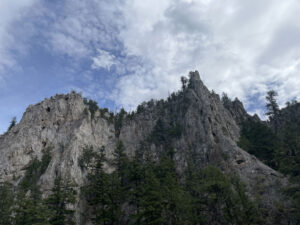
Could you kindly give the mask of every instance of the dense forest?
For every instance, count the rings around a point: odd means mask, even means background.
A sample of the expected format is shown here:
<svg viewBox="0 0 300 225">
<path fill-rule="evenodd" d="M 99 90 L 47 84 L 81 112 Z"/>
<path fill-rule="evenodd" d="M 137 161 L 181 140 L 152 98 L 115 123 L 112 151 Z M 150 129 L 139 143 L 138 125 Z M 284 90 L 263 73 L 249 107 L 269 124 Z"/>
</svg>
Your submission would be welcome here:
<svg viewBox="0 0 300 225">
<path fill-rule="evenodd" d="M 299 223 L 300 219 L 300 119 L 299 115 L 300 109 L 300 105 L 297 101 L 287 102 L 286 107 L 280 110 L 276 100 L 277 93 L 274 91 L 268 91 L 266 98 L 266 105 L 268 120 L 267 122 L 257 121 L 252 118 L 245 120 L 241 125 L 241 136 L 238 144 L 241 148 L 254 155 L 267 165 L 280 172 L 288 176 L 290 184 L 284 189 L 282 191 L 285 195 L 290 197 L 293 202 L 293 206 L 288 210 Z M 229 99 L 228 99 L 227 95 L 223 95 L 223 103 L 227 103 Z"/>
<path fill-rule="evenodd" d="M 41 191 L 38 181 L 46 170 L 51 160 L 50 149 L 45 148 L 41 160 L 35 158 L 26 169 L 25 176 L 17 186 L 6 183 L 0 184 L 0 225 L 68 225 L 75 224 L 76 198 L 78 194 L 85 205 L 86 212 L 82 212 L 83 223 L 91 220 L 93 224 L 102 225 L 134 224 L 139 225 L 180 225 L 229 224 L 262 225 L 270 222 L 270 216 L 261 201 L 259 193 L 255 196 L 249 196 L 247 188 L 237 174 L 225 174 L 218 168 L 212 165 L 203 166 L 198 164 L 191 155 L 183 172 L 178 172 L 175 158 L 175 150 L 170 140 L 181 136 L 181 125 L 166 126 L 162 120 L 158 120 L 147 141 L 163 147 L 159 157 L 152 154 L 143 154 L 137 149 L 134 158 L 129 158 L 125 153 L 125 148 L 122 141 L 118 142 L 113 154 L 113 158 L 107 157 L 105 147 L 101 145 L 97 148 L 90 146 L 85 146 L 82 154 L 77 161 L 81 171 L 87 175 L 83 186 L 76 185 L 74 181 L 57 173 L 53 188 Z M 276 212 L 272 217 L 272 224 L 300 224 L 300 121 L 299 117 L 300 105 L 296 102 L 288 103 L 286 108 L 279 109 L 276 99 L 276 92 L 270 91 L 266 97 L 268 121 L 264 122 L 249 117 L 240 124 L 241 130 L 241 135 L 237 144 L 243 149 L 253 155 L 272 168 L 286 175 L 289 179 L 289 184 L 280 191 L 286 196 L 289 207 L 280 202 L 276 203 Z M 93 119 L 96 111 L 100 110 L 101 115 L 108 114 L 107 120 L 115 125 L 116 136 L 120 135 L 120 127 L 125 116 L 129 118 L 133 116 L 122 110 L 116 115 L 109 113 L 107 109 L 99 109 L 95 101 L 84 99 Z M 222 100 L 224 106 L 229 107 L 231 100 L 224 94 Z M 186 87 L 187 81 L 183 79 L 183 91 Z M 143 110 L 143 106 L 139 106 L 136 113 Z M 15 118 L 11 123 L 10 130 L 15 124 Z M 115 168 L 108 173 L 106 168 Z"/>
<path fill-rule="evenodd" d="M 81 168 L 88 171 L 86 186 L 80 187 L 82 198 L 86 199 L 90 214 L 85 214 L 96 224 L 204 224 L 212 224 L 216 223 L 227 224 L 265 224 L 257 202 L 249 198 L 246 193 L 246 187 L 237 176 L 227 177 L 213 165 L 199 171 L 191 159 L 186 171 L 184 179 L 177 174 L 172 149 L 170 149 L 157 162 L 150 157 L 145 159 L 139 158 L 138 154 L 131 161 L 126 155 L 121 141 L 114 152 L 115 156 L 114 160 L 108 160 L 105 156 L 105 151 L 104 147 L 97 149 L 87 146 L 79 161 Z M 14 200 L 15 189 L 8 184 L 1 185 L 1 202 L 0 206 L 1 220 L 0 224 L 33 225 L 45 225 L 74 224 L 72 217 L 74 211 L 67 205 L 75 202 L 76 187 L 68 180 L 62 181 L 61 177 L 57 177 L 51 195 L 45 199 L 41 199 L 41 194 L 36 182 L 48 161 L 48 156 L 46 151 L 42 162 L 35 160 L 28 168 L 24 179 L 19 186 L 18 195 Z M 116 170 L 109 174 L 104 172 L 104 165 L 108 163 L 114 165 Z"/>
</svg>

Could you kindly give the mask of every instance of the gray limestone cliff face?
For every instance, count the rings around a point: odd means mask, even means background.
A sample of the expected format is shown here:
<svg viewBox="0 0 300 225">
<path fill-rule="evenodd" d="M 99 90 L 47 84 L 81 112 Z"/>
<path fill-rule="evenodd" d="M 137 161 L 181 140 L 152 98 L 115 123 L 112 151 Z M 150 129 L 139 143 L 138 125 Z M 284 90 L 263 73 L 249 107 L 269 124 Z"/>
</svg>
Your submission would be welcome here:
<svg viewBox="0 0 300 225">
<path fill-rule="evenodd" d="M 24 173 L 24 168 L 36 157 L 41 160 L 43 149 L 49 148 L 52 158 L 47 170 L 41 179 L 41 184 L 51 184 L 55 174 L 60 173 L 64 176 L 70 176 L 78 184 L 82 184 L 82 175 L 77 162 L 84 146 L 88 145 L 97 146 L 106 146 L 109 153 L 114 147 L 114 127 L 105 120 L 96 115 L 92 121 L 89 113 L 83 113 L 86 107 L 80 95 L 74 93 L 66 95 L 57 95 L 38 104 L 29 106 L 23 116 L 22 120 L 8 132 L 0 137 L 0 179 L 18 182 Z"/>
<path fill-rule="evenodd" d="M 148 153 L 158 157 L 166 150 L 164 144 L 160 143 L 154 132 L 157 128 L 158 124 L 162 124 L 168 136 L 166 141 L 174 148 L 179 173 L 183 174 L 185 166 L 189 160 L 193 160 L 201 167 L 212 164 L 217 166 L 226 173 L 236 173 L 245 181 L 251 194 L 255 195 L 258 186 L 264 186 L 263 195 L 267 204 L 271 205 L 273 201 L 278 200 L 278 182 L 285 183 L 281 175 L 241 149 L 236 145 L 240 130 L 233 113 L 224 107 L 218 95 L 210 92 L 204 85 L 201 80 L 198 72 L 192 72 L 189 82 L 185 89 L 170 96 L 168 101 L 150 101 L 140 106 L 139 110 L 132 116 L 126 116 L 122 121 L 119 132 L 116 132 L 114 124 L 104 117 L 97 111 L 93 119 L 79 94 L 73 93 L 66 95 L 57 95 L 38 104 L 29 106 L 23 116 L 22 120 L 8 132 L 0 137 L 0 181 L 10 181 L 16 184 L 22 180 L 26 168 L 35 157 L 41 160 L 43 149 L 49 148 L 52 158 L 46 171 L 41 177 L 39 181 L 42 191 L 46 193 L 53 186 L 55 177 L 59 174 L 63 177 L 67 177 L 73 181 L 80 187 L 85 181 L 85 174 L 78 164 L 78 159 L 81 155 L 85 145 L 97 147 L 105 146 L 107 158 L 112 158 L 117 141 L 121 140 L 124 144 L 127 153 L 131 158 L 135 153 L 144 154 Z M 77 224 L 83 224 L 80 217 L 82 209 L 79 199 L 75 205 Z"/>
<path fill-rule="evenodd" d="M 130 155 L 133 155 L 136 150 L 140 155 L 145 151 L 158 155 L 162 152 L 168 150 L 153 140 L 152 136 L 158 121 L 163 121 L 165 125 L 172 124 L 178 124 L 181 129 L 181 135 L 172 139 L 170 145 L 175 149 L 175 156 L 178 166 L 178 172 L 183 174 L 185 166 L 189 160 L 195 161 L 200 167 L 204 167 L 210 164 L 217 166 L 226 173 L 231 174 L 238 174 L 247 185 L 251 194 L 255 195 L 259 187 L 263 187 L 262 194 L 265 200 L 266 204 L 272 205 L 274 200 L 279 200 L 278 192 L 280 187 L 278 183 L 286 183 L 282 175 L 260 162 L 256 157 L 249 154 L 237 146 L 236 142 L 238 141 L 240 129 L 238 124 L 244 119 L 257 117 L 252 117 L 246 113 L 242 104 L 238 102 L 234 102 L 236 110 L 230 111 L 224 107 L 218 95 L 209 91 L 204 85 L 201 80 L 198 72 L 190 73 L 190 80 L 187 88 L 181 92 L 175 94 L 166 102 L 158 101 L 145 104 L 144 109 L 139 113 L 135 114 L 134 118 L 125 119 L 120 133 L 120 137 Z"/>
<path fill-rule="evenodd" d="M 43 150 L 49 148 L 51 156 L 51 160 L 46 171 L 40 178 L 39 183 L 43 193 L 47 195 L 48 190 L 51 190 L 55 179 L 59 175 L 69 179 L 80 187 L 84 181 L 85 173 L 84 175 L 78 164 L 78 159 L 82 153 L 84 145 L 91 145 L 95 147 L 105 146 L 108 154 L 114 150 L 115 138 L 113 125 L 108 123 L 106 119 L 100 118 L 98 112 L 93 120 L 87 110 L 80 95 L 73 93 L 67 95 L 57 95 L 38 104 L 29 106 L 23 116 L 22 120 L 8 132 L 0 137 L 0 181 L 9 181 L 18 184 L 22 179 L 25 173 L 27 167 L 34 158 L 41 160 Z M 76 211 L 77 223 L 79 220 L 80 210 L 79 203 L 77 200 Z"/>
</svg>

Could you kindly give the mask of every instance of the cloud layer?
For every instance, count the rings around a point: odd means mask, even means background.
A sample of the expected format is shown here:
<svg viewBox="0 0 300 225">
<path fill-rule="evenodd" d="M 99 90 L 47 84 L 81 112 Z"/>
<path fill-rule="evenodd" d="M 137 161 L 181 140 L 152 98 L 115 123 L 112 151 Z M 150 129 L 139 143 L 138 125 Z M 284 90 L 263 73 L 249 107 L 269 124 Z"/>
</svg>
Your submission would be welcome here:
<svg viewBox="0 0 300 225">
<path fill-rule="evenodd" d="M 244 101 L 249 111 L 263 114 L 264 96 L 269 89 L 275 89 L 279 94 L 279 102 L 282 106 L 285 101 L 300 97 L 300 77 L 298 73 L 300 66 L 300 2 L 296 0 L 214 0 L 101 0 L 80 0 L 50 1 L 22 0 L 16 1 L 3 0 L 0 4 L 0 85 L 9 76 L 27 76 L 31 80 L 31 75 L 27 73 L 28 67 L 37 74 L 49 74 L 54 71 L 62 78 L 61 85 L 66 88 L 53 89 L 53 93 L 74 88 L 99 101 L 101 106 L 133 108 L 144 100 L 164 97 L 180 87 L 179 78 L 192 70 L 198 70 L 207 86 L 219 93 L 225 92 L 232 97 L 238 97 Z M 46 96 L 41 91 L 39 99 Z M 44 78 L 41 80 L 47 83 L 49 78 Z M 44 63 L 45 66 L 35 65 Z M 42 57 L 43 63 L 39 62 Z"/>
</svg>

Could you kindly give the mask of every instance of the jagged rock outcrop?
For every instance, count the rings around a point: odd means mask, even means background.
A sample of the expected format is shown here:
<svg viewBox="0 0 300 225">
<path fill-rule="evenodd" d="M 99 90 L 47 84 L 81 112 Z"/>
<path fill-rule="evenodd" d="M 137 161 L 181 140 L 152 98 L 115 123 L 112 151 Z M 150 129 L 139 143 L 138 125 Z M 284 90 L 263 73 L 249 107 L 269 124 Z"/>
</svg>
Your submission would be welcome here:
<svg viewBox="0 0 300 225">
<path fill-rule="evenodd" d="M 146 106 L 144 111 L 138 114 L 132 119 L 126 119 L 121 130 L 120 138 L 125 145 L 127 150 L 132 153 L 138 148 L 140 152 L 145 149 L 153 153 L 157 153 L 164 150 L 162 146 L 147 140 L 151 134 L 158 120 L 163 120 L 165 124 L 179 124 L 182 130 L 181 137 L 173 139 L 172 145 L 175 149 L 179 170 L 183 171 L 183 169 L 190 157 L 197 161 L 198 164 L 205 166 L 209 163 L 213 164 L 217 166 L 227 173 L 236 173 L 247 183 L 249 188 L 254 196 L 256 189 L 259 185 L 264 186 L 264 190 L 266 202 L 271 205 L 273 200 L 278 199 L 277 191 L 278 185 L 273 185 L 279 181 L 282 175 L 262 163 L 255 157 L 249 154 L 238 147 L 236 142 L 239 138 L 239 133 L 240 129 L 237 123 L 243 119 L 254 118 L 247 114 L 242 105 L 239 101 L 235 101 L 236 111 L 231 112 L 224 107 L 218 95 L 210 92 L 204 85 L 201 80 L 198 72 L 190 73 L 190 82 L 188 88 L 176 96 L 175 95 L 167 102 L 159 104 L 159 102 L 149 107 Z"/>
<path fill-rule="evenodd" d="M 42 175 L 39 181 L 43 193 L 47 194 L 47 191 L 51 189 L 54 183 L 55 178 L 58 174 L 62 176 L 70 179 L 80 187 L 84 179 L 84 175 L 78 164 L 78 159 L 82 153 L 82 150 L 85 145 L 100 146 L 105 146 L 108 154 L 113 151 L 115 143 L 114 128 L 113 124 L 108 123 L 106 119 L 99 117 L 99 111 L 92 121 L 90 114 L 85 110 L 86 106 L 84 104 L 81 96 L 75 93 L 65 95 L 57 95 L 38 104 L 29 106 L 23 116 L 22 120 L 8 132 L 0 137 L 0 181 L 10 181 L 17 185 L 22 179 L 25 173 L 27 167 L 34 158 L 42 159 L 42 150 L 49 147 L 52 158 L 45 173 Z M 75 207 L 77 210 L 77 221 L 80 221 L 79 216 L 80 212 L 79 201 Z"/>
<path fill-rule="evenodd" d="M 249 120 L 251 120 L 255 122 L 262 122 L 258 116 L 259 115 L 255 114 L 252 116 L 248 114 L 244 107 L 243 103 L 237 98 L 234 99 L 236 100 L 231 101 L 226 95 L 226 99 L 224 102 L 224 96 L 223 99 L 223 104 L 224 106 L 229 112 L 234 119 L 236 123 L 240 126 L 246 121 Z"/>
<path fill-rule="evenodd" d="M 42 190 L 46 193 L 53 185 L 55 177 L 59 174 L 64 177 L 68 177 L 80 187 L 85 182 L 85 175 L 78 164 L 78 159 L 85 145 L 97 147 L 105 146 L 106 154 L 108 158 L 114 157 L 112 153 L 118 140 L 123 141 L 127 154 L 132 157 L 136 152 L 140 154 L 151 154 L 158 158 L 165 149 L 165 145 L 155 135 L 155 130 L 159 128 L 166 132 L 169 145 L 174 147 L 178 170 L 182 175 L 188 160 L 195 160 L 200 167 L 204 167 L 209 164 L 214 164 L 226 173 L 237 173 L 248 186 L 250 192 L 254 197 L 258 185 L 265 187 L 262 194 L 267 207 L 272 208 L 272 203 L 280 198 L 278 182 L 284 183 L 285 181 L 280 174 L 265 165 L 253 156 L 248 154 L 237 146 L 236 142 L 239 138 L 240 129 L 238 123 L 249 116 L 244 109 L 241 102 L 234 101 L 231 110 L 224 107 L 218 95 L 210 92 L 204 85 L 201 80 L 198 72 L 191 72 L 188 85 L 185 89 L 173 95 L 166 101 L 151 101 L 142 105 L 134 115 L 125 116 L 117 127 L 108 119 L 109 115 L 103 115 L 98 111 L 92 116 L 80 95 L 75 93 L 54 96 L 28 108 L 24 114 L 22 120 L 8 132 L 0 137 L 0 181 L 10 181 L 17 185 L 23 178 L 26 166 L 36 157 L 41 159 L 43 149 L 49 148 L 52 156 L 51 160 L 46 171 L 41 177 L 39 181 Z M 78 198 L 76 209 L 77 224 L 81 224 L 80 218 L 82 207 Z M 114 169 L 108 167 L 107 171 Z"/>
</svg>

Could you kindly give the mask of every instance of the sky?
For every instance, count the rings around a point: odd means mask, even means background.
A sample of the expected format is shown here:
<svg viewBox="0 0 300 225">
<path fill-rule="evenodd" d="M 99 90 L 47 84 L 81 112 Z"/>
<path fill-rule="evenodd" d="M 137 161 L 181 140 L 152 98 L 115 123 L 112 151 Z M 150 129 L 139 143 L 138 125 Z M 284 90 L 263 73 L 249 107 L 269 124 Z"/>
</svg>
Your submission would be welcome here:
<svg viewBox="0 0 300 225">
<path fill-rule="evenodd" d="M 100 107 L 109 107 L 113 112 L 123 107 L 128 110 L 132 110 L 140 103 L 150 99 L 166 98 L 171 92 L 180 89 L 180 77 L 193 70 L 198 70 L 202 79 L 208 88 L 220 94 L 225 91 L 231 98 L 238 97 L 250 113 L 264 114 L 265 96 L 268 90 L 273 89 L 279 93 L 278 102 L 282 107 L 286 101 L 300 98 L 300 6 L 300 0 L 132 0 L 0 0 L 0 133 L 5 132 L 13 116 L 19 120 L 29 104 L 34 104 L 57 93 L 67 93 L 73 90 L 80 92 L 86 97 L 96 100 Z"/>
</svg>

